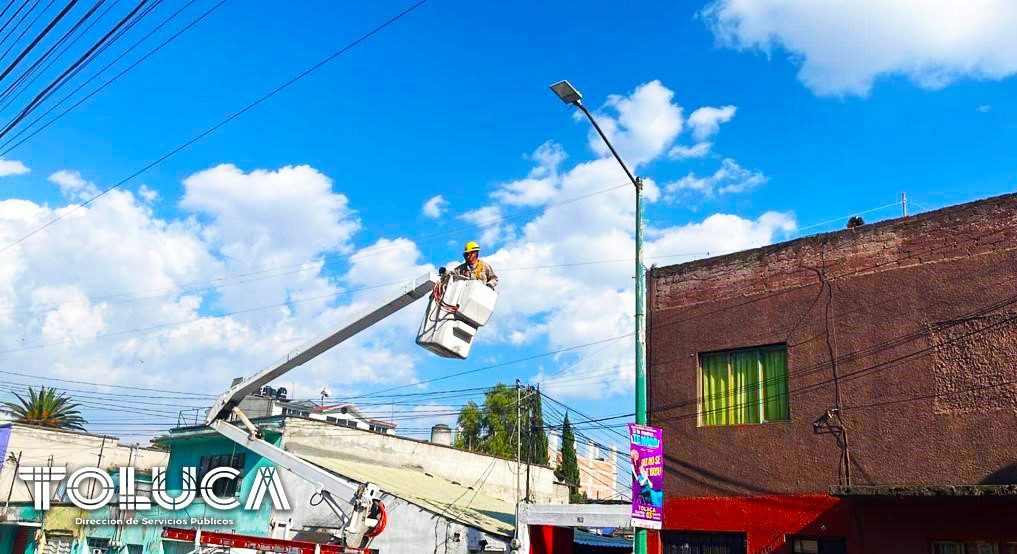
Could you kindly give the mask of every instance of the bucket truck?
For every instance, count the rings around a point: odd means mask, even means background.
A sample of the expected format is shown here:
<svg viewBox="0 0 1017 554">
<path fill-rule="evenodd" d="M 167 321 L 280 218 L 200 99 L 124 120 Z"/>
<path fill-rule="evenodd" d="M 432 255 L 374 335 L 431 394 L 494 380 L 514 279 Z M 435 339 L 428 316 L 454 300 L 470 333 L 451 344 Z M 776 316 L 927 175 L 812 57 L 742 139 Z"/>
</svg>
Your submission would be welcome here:
<svg viewBox="0 0 1017 554">
<path fill-rule="evenodd" d="M 291 352 L 283 359 L 245 379 L 235 383 L 217 399 L 207 412 L 206 424 L 220 434 L 272 462 L 280 469 L 291 472 L 315 485 L 317 498 L 331 508 L 342 521 L 335 542 L 349 552 L 361 552 L 375 535 L 379 534 L 384 527 L 387 515 L 381 500 L 382 491 L 373 483 L 364 483 L 357 486 L 262 439 L 257 428 L 238 407 L 243 398 L 292 370 L 312 360 L 332 348 L 429 294 L 428 306 L 417 337 L 418 344 L 444 357 L 466 359 L 477 329 L 488 322 L 497 300 L 497 293 L 477 281 L 461 278 L 442 269 L 438 274 L 428 273 L 405 284 L 399 292 L 387 298 L 323 336 L 311 341 Z M 341 509 L 340 502 L 348 502 L 353 507 L 348 515 Z"/>
</svg>

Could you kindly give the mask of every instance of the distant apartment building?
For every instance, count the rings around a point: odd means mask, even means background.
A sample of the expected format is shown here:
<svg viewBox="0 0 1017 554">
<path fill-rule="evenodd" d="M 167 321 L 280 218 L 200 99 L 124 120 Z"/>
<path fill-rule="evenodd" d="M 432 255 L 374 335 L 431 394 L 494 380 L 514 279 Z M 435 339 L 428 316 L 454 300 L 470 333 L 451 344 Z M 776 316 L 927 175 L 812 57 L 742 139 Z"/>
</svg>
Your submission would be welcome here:
<svg viewBox="0 0 1017 554">
<path fill-rule="evenodd" d="M 580 476 L 580 492 L 584 494 L 591 500 L 624 500 L 619 491 L 625 489 L 618 484 L 617 476 L 618 462 L 617 451 L 613 448 L 607 451 L 591 440 L 585 440 L 577 438 L 576 450 Z M 561 462 L 561 436 L 556 433 L 550 433 L 548 442 L 549 456 L 549 465 L 556 468 Z"/>
<path fill-rule="evenodd" d="M 328 405 L 310 400 L 297 400 L 288 398 L 286 389 L 265 387 L 257 393 L 247 396 L 241 402 L 239 407 L 249 418 L 269 417 L 282 415 L 300 417 L 325 421 L 341 426 L 388 434 L 395 434 L 396 424 L 388 421 L 367 417 L 352 403 L 343 403 Z"/>
<path fill-rule="evenodd" d="M 1017 195 L 1007 195 L 913 216 L 800 239 L 733 254 L 648 271 L 648 363 L 650 423 L 664 429 L 666 476 L 664 524 L 653 545 L 656 552 L 729 554 L 754 553 L 823 554 L 898 553 L 933 554 L 1017 554 L 1017 292 Z"/>
</svg>

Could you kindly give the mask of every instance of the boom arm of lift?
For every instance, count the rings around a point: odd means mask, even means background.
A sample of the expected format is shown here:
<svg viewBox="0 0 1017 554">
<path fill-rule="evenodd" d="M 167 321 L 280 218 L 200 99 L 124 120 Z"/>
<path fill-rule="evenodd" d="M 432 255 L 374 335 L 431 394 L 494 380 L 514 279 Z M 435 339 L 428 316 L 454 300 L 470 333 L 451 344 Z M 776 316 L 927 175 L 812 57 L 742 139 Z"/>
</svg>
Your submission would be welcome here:
<svg viewBox="0 0 1017 554">
<path fill-rule="evenodd" d="M 349 498 L 352 492 L 353 511 L 344 518 L 343 541 L 346 546 L 360 547 L 366 534 L 377 522 L 370 518 L 373 501 L 381 497 L 377 485 L 367 483 L 357 486 L 260 438 L 255 427 L 237 406 L 243 398 L 297 367 L 309 361 L 430 293 L 440 278 L 436 273 L 428 273 L 417 278 L 403 286 L 399 293 L 383 300 L 372 308 L 342 324 L 333 331 L 296 349 L 283 359 L 234 385 L 216 400 L 208 412 L 206 423 L 214 430 L 238 444 L 273 462 L 279 468 L 290 472 L 314 484 L 322 499 L 338 514 L 343 513 L 338 504 L 339 499 Z M 233 416 L 247 428 L 247 432 L 227 420 Z"/>
</svg>

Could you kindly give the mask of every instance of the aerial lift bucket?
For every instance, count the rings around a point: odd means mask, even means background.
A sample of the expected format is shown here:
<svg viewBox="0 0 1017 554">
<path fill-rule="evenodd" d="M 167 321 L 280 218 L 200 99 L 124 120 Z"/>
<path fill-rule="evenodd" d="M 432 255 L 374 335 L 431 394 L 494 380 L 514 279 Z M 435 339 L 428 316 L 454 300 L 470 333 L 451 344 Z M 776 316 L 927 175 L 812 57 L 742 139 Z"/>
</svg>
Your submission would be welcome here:
<svg viewBox="0 0 1017 554">
<path fill-rule="evenodd" d="M 478 280 L 469 279 L 443 271 L 440 281 L 429 298 L 426 312 L 416 339 L 417 344 L 442 357 L 464 359 L 468 357 L 477 329 L 488 322 L 494 310 L 498 296 L 494 290 Z"/>
</svg>

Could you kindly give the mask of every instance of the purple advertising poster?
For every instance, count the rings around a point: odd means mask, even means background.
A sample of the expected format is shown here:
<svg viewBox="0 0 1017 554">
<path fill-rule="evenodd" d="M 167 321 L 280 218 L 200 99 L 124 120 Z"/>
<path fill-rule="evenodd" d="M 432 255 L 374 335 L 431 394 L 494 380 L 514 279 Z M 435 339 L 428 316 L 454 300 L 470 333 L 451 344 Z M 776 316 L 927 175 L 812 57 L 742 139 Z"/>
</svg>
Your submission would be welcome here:
<svg viewBox="0 0 1017 554">
<path fill-rule="evenodd" d="M 663 487 L 664 481 L 663 468 L 662 429 L 645 425 L 629 424 L 630 440 L 630 457 L 632 476 L 631 494 L 632 498 L 632 526 L 653 529 L 660 529 L 662 524 L 663 504 Z"/>
</svg>

